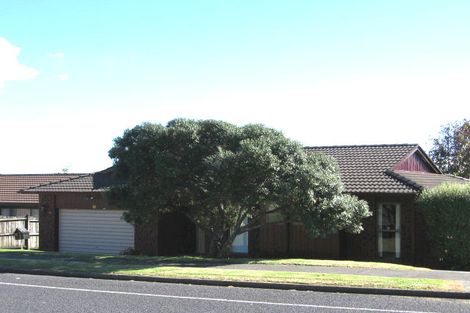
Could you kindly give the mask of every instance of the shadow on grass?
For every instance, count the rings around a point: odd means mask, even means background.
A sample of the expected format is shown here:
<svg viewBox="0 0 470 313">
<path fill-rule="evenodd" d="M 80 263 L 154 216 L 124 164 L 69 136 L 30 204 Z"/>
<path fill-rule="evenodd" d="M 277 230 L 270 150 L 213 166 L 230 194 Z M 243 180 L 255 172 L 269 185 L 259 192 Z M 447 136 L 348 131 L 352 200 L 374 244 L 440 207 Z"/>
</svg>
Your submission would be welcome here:
<svg viewBox="0 0 470 313">
<path fill-rule="evenodd" d="M 112 271 L 117 271 L 121 269 L 144 269 L 162 267 L 173 267 L 212 268 L 227 265 L 287 265 L 333 267 L 370 268 L 400 270 L 430 270 L 425 268 L 421 268 L 400 264 L 377 262 L 340 261 L 330 260 L 300 259 L 285 259 L 245 258 L 232 257 L 230 258 L 211 258 L 203 256 L 152 256 L 154 257 L 135 255 L 103 255 L 53 252 L 34 250 L 22 250 L 0 249 L 0 267 L 6 265 L 19 267 L 21 263 L 26 266 L 42 266 L 46 268 L 61 268 L 74 267 L 78 268 L 83 267 L 91 270 L 108 268 Z M 15 261 L 20 264 L 14 265 Z"/>
<path fill-rule="evenodd" d="M 95 273 L 110 273 L 125 270 L 142 270 L 166 266 L 177 267 L 208 268 L 230 264 L 248 264 L 253 263 L 256 259 L 238 258 L 233 258 L 221 259 L 193 256 L 156 256 L 152 257 L 144 256 L 124 256 L 69 253 L 49 252 L 34 250 L 0 250 L 0 267 L 28 269 L 44 269 L 60 271 L 92 272 Z"/>
</svg>

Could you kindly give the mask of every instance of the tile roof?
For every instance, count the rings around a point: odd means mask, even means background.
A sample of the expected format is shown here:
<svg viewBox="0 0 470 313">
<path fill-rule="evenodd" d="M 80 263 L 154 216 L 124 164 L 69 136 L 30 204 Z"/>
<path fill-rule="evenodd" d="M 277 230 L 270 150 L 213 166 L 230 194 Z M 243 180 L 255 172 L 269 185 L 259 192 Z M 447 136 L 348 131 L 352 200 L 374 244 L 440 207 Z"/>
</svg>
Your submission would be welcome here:
<svg viewBox="0 0 470 313">
<path fill-rule="evenodd" d="M 76 177 L 81 174 L 9 174 L 7 175 L 0 175 L 0 204 L 37 204 L 39 201 L 37 194 L 21 194 L 19 191 L 28 187 L 53 182 L 61 181 Z"/>
<path fill-rule="evenodd" d="M 463 184 L 466 183 L 470 183 L 470 180 L 464 178 L 451 175 L 444 174 L 440 174 L 421 172 L 399 171 L 394 171 L 389 174 L 403 181 L 405 181 L 421 190 L 426 188 L 430 188 L 434 187 L 443 183 L 459 183 Z"/>
<path fill-rule="evenodd" d="M 351 193 L 416 193 L 417 189 L 413 186 L 389 174 L 388 171 L 391 171 L 395 165 L 418 149 L 420 149 L 417 144 L 397 144 L 395 145 L 372 145 L 350 146 L 310 147 L 305 147 L 306 151 L 314 153 L 323 153 L 332 156 L 337 162 L 339 166 L 341 178 L 344 184 L 346 192 Z"/>
<path fill-rule="evenodd" d="M 467 180 L 448 175 L 417 172 L 393 171 L 394 166 L 414 153 L 418 151 L 426 157 L 424 151 L 416 144 L 397 144 L 393 145 L 373 145 L 351 146 L 305 147 L 306 151 L 313 153 L 322 153 L 332 156 L 339 165 L 341 178 L 348 193 L 406 193 L 411 194 L 416 193 L 424 188 L 428 188 L 444 182 L 467 182 Z M 112 167 L 100 172 L 85 174 L 59 181 L 48 183 L 25 189 L 21 191 L 28 194 L 35 193 L 85 192 L 104 192 L 113 184 L 112 173 Z"/>
<path fill-rule="evenodd" d="M 84 174 L 61 181 L 54 182 L 50 182 L 45 184 L 35 186 L 28 188 L 26 188 L 21 192 L 26 194 L 35 193 L 46 193 L 69 192 L 101 192 L 106 191 L 108 187 L 112 185 L 112 174 L 110 168 L 102 171 L 94 173 Z"/>
</svg>

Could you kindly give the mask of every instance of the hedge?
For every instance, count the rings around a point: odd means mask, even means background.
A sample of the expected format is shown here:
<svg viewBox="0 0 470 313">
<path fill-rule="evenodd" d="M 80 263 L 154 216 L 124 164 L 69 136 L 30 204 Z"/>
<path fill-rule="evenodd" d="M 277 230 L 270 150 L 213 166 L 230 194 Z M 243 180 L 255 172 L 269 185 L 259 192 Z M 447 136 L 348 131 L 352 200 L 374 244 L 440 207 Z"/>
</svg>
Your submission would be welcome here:
<svg viewBox="0 0 470 313">
<path fill-rule="evenodd" d="M 470 269 L 470 184 L 444 184 L 434 188 L 425 190 L 420 195 L 418 199 L 419 207 L 424 216 L 427 234 L 432 243 L 432 252 L 442 267 L 456 269 Z"/>
</svg>

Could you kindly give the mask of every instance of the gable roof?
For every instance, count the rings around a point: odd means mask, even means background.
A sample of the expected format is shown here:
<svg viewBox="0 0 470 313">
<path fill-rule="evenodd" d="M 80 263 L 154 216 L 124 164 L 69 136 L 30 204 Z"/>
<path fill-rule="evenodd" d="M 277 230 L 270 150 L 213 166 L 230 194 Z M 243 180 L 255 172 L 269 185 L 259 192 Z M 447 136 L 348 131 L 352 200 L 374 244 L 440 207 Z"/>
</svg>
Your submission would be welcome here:
<svg viewBox="0 0 470 313">
<path fill-rule="evenodd" d="M 337 161 L 340 171 L 341 178 L 345 187 L 345 191 L 349 193 L 416 193 L 418 188 L 394 176 L 390 175 L 389 171 L 393 170 L 394 166 L 418 150 L 423 151 L 417 144 L 393 144 L 391 145 L 368 145 L 346 146 L 314 147 L 305 147 L 306 151 L 313 153 L 323 153 L 332 157 Z"/>
<path fill-rule="evenodd" d="M 323 153 L 332 157 L 336 160 L 340 169 L 341 178 L 345 187 L 345 191 L 349 193 L 417 193 L 426 188 L 431 188 L 443 183 L 470 183 L 470 180 L 450 175 L 443 174 L 418 144 L 393 144 L 391 145 L 371 145 L 349 146 L 314 147 L 306 147 L 306 151 L 314 153 Z M 421 171 L 402 170 L 402 165 L 410 161 L 415 163 L 417 159 L 431 172 Z"/>
<path fill-rule="evenodd" d="M 39 204 L 39 199 L 37 194 L 23 194 L 18 192 L 21 190 L 36 185 L 67 180 L 76 177 L 81 174 L 10 174 L 6 175 L 0 175 L 0 205 L 21 204 Z"/>
<path fill-rule="evenodd" d="M 25 194 L 36 193 L 40 193 L 85 192 L 102 192 L 107 190 L 109 186 L 111 186 L 113 182 L 111 168 L 95 173 L 82 174 L 65 180 L 52 182 L 30 187 L 20 191 Z"/>
<path fill-rule="evenodd" d="M 394 166 L 393 170 L 399 170 L 403 167 L 407 167 L 408 164 L 411 160 L 411 163 L 418 161 L 421 164 L 417 166 L 420 167 L 424 170 L 417 170 L 423 172 L 428 170 L 433 172 L 437 174 L 443 174 L 442 172 L 426 153 L 419 145 L 415 145 L 415 148 L 406 156 L 398 163 Z"/>
</svg>

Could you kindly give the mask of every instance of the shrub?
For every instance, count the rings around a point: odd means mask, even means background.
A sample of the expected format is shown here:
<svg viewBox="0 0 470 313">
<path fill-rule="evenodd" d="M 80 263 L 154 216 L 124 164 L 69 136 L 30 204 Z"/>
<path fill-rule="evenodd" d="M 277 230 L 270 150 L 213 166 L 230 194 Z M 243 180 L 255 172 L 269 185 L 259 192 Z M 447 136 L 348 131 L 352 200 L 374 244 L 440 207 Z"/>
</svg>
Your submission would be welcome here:
<svg viewBox="0 0 470 313">
<path fill-rule="evenodd" d="M 137 250 L 133 248 L 130 247 L 123 250 L 119 253 L 119 255 L 126 256 L 134 256 L 141 255 L 141 253 Z"/>
<path fill-rule="evenodd" d="M 423 191 L 419 197 L 418 202 L 420 208 L 425 218 L 427 234 L 432 243 L 432 253 L 443 267 L 457 269 L 470 269 L 470 184 L 444 184 L 437 187 Z"/>
</svg>

